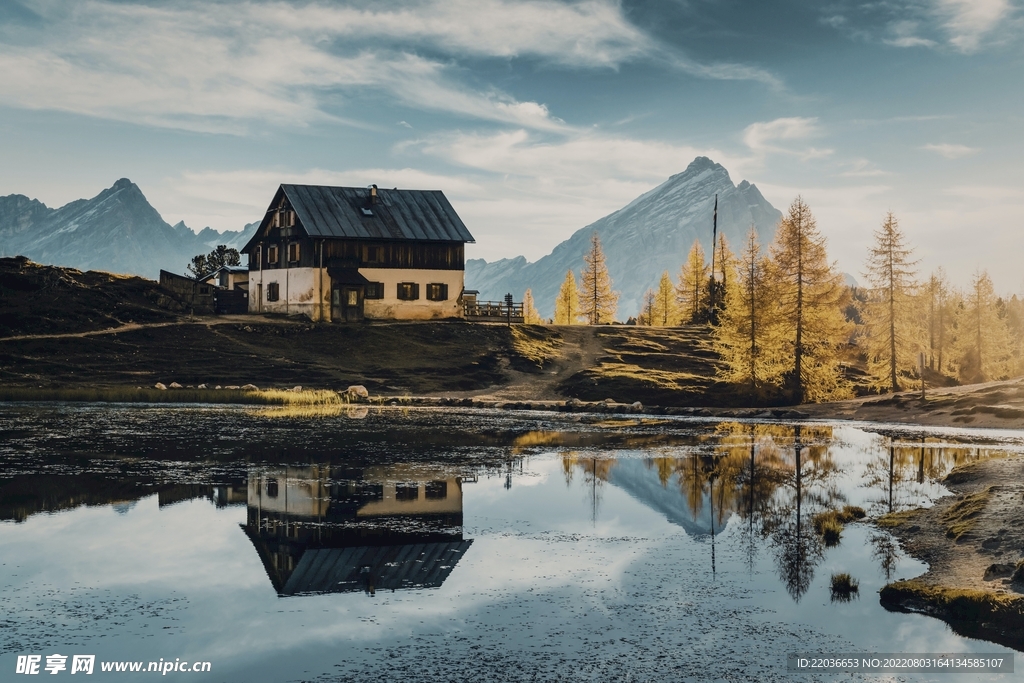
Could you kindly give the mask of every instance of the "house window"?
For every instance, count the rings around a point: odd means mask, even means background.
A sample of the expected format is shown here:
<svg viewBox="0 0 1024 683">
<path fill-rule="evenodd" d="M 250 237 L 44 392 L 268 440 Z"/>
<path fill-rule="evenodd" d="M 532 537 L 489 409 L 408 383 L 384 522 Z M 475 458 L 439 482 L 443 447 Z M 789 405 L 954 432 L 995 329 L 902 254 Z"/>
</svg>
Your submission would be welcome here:
<svg viewBox="0 0 1024 683">
<path fill-rule="evenodd" d="M 366 285 L 364 299 L 384 299 L 384 287 L 383 283 L 377 282 L 371 282 Z"/>
<path fill-rule="evenodd" d="M 448 285 L 443 283 L 431 283 L 426 286 L 427 299 L 433 301 L 444 301 L 448 299 Z"/>
<path fill-rule="evenodd" d="M 274 264 L 278 262 L 278 247 L 275 245 L 268 247 L 268 254 L 267 259 L 268 263 Z"/>
<path fill-rule="evenodd" d="M 275 282 L 267 283 L 267 301 L 275 301 L 279 300 L 279 283 Z"/>
<path fill-rule="evenodd" d="M 279 487 L 278 480 L 272 477 L 267 479 L 266 486 L 266 490 L 268 497 L 276 498 L 279 494 Z"/>
<path fill-rule="evenodd" d="M 397 483 L 395 489 L 395 494 L 396 500 L 400 500 L 413 501 L 419 498 L 418 483 Z"/>
<path fill-rule="evenodd" d="M 439 500 L 447 498 L 447 481 L 430 481 L 425 486 L 425 497 L 430 500 Z"/>
<path fill-rule="evenodd" d="M 365 262 L 368 263 L 379 264 L 384 262 L 383 254 L 383 247 L 379 246 L 370 246 L 366 248 L 366 253 Z"/>
<path fill-rule="evenodd" d="M 260 267 L 261 255 L 261 249 L 256 249 L 252 254 L 252 266 L 256 268 Z"/>
<path fill-rule="evenodd" d="M 347 289 L 347 306 L 358 306 L 358 291 L 355 289 Z"/>
<path fill-rule="evenodd" d="M 287 248 L 288 260 L 290 263 L 299 261 L 300 253 L 300 243 L 289 243 Z"/>
<path fill-rule="evenodd" d="M 210 289 L 209 286 L 200 286 L 199 289 L 199 294 L 203 295 L 208 294 Z"/>
<path fill-rule="evenodd" d="M 419 287 L 418 283 L 403 282 L 397 284 L 397 298 L 400 300 L 419 300 Z"/>
</svg>

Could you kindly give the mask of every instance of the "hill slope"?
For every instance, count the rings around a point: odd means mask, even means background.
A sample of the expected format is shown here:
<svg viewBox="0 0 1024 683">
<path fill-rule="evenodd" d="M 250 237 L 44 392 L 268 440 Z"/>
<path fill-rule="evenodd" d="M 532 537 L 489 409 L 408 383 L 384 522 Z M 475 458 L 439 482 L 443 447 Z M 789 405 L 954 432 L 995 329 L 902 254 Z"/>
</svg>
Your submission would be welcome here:
<svg viewBox="0 0 1024 683">
<path fill-rule="evenodd" d="M 531 264 L 521 257 L 490 262 L 475 258 L 467 262 L 466 287 L 481 291 L 481 299 L 498 300 L 510 291 L 518 300 L 527 288 L 531 288 L 539 311 L 545 317 L 553 316 L 554 300 L 567 271 L 572 268 L 579 275 L 592 233 L 596 231 L 601 238 L 614 288 L 620 292 L 618 317 L 623 320 L 639 311 L 643 293 L 649 287 L 655 287 L 663 271 L 667 270 L 674 280 L 694 240 L 700 239 L 706 250 L 710 251 L 713 209 L 716 193 L 719 201 L 718 229 L 737 250 L 751 225 L 756 226 L 763 244 L 770 242 L 782 214 L 765 200 L 756 186 L 744 181 L 735 186 L 724 167 L 705 157 L 697 157 L 684 171 L 615 212 L 579 230 L 555 248 L 552 253 Z"/>
</svg>

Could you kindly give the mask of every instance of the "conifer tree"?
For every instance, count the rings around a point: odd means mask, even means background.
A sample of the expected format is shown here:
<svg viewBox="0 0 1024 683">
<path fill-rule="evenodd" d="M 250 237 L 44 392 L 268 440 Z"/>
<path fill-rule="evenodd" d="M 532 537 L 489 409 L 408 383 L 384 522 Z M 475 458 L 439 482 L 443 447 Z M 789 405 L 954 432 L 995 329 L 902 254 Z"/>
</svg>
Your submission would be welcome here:
<svg viewBox="0 0 1024 683">
<path fill-rule="evenodd" d="M 777 319 L 776 300 L 767 257 L 762 253 L 755 227 L 751 225 L 733 283 L 727 287 L 728 296 L 720 323 L 715 329 L 715 347 L 726 364 L 721 374 L 725 380 L 747 385 L 751 393 L 762 393 L 767 385 L 780 383 L 785 369 L 785 337 Z"/>
<path fill-rule="evenodd" d="M 965 307 L 962 314 L 958 341 L 960 349 L 960 379 L 967 382 L 981 382 L 1007 377 L 1012 368 L 1012 352 L 1005 318 L 1000 316 L 1000 303 L 995 294 L 993 284 L 986 271 L 975 272 L 970 291 L 965 298 Z"/>
<path fill-rule="evenodd" d="M 829 400 L 849 395 L 849 388 L 841 373 L 838 351 L 848 340 L 848 326 L 842 311 L 848 293 L 841 281 L 841 276 L 828 260 L 825 238 L 818 232 L 815 219 L 806 203 L 798 195 L 779 225 L 770 253 L 774 285 L 777 289 L 778 319 L 787 327 L 790 365 L 785 384 L 796 402 Z"/>
<path fill-rule="evenodd" d="M 662 275 L 656 292 L 651 292 L 653 297 L 652 314 L 652 325 L 664 327 L 678 325 L 680 321 L 680 315 L 676 299 L 676 291 L 669 274 L 666 270 Z"/>
<path fill-rule="evenodd" d="M 681 269 L 676 289 L 677 301 L 679 305 L 683 323 L 698 322 L 701 318 L 701 311 L 706 301 L 706 288 L 709 276 L 709 268 L 706 263 L 704 252 L 699 240 L 695 241 Z"/>
<path fill-rule="evenodd" d="M 580 316 L 580 306 L 579 297 L 575 275 L 570 268 L 567 273 L 556 299 L 555 305 L 554 324 L 561 325 L 573 325 L 578 324 Z"/>
<path fill-rule="evenodd" d="M 643 326 L 651 326 L 655 324 L 656 316 L 656 303 L 657 299 L 656 295 L 652 289 L 648 288 L 643 296 L 641 309 L 637 317 L 637 324 Z"/>
<path fill-rule="evenodd" d="M 523 312 L 524 324 L 541 324 L 542 320 L 538 312 L 535 307 L 532 290 L 528 288 L 524 294 L 523 301 Z"/>
<path fill-rule="evenodd" d="M 918 338 L 914 316 L 914 293 L 917 261 L 911 260 L 912 253 L 894 215 L 890 211 L 879 229 L 874 232 L 874 244 L 869 250 L 865 276 L 874 289 L 864 309 L 864 317 L 867 334 L 864 339 L 869 372 L 876 387 L 894 392 L 900 391 L 899 376 L 912 374 L 917 365 Z"/>
<path fill-rule="evenodd" d="M 617 308 L 618 294 L 612 290 L 612 283 L 607 270 L 605 259 L 597 232 L 591 234 L 591 245 L 584 257 L 584 267 L 581 279 L 581 288 L 579 293 L 580 313 L 593 325 L 613 322 Z"/>
<path fill-rule="evenodd" d="M 927 307 L 925 314 L 928 342 L 928 368 L 942 374 L 947 370 L 944 361 L 945 352 L 948 348 L 949 340 L 949 329 L 951 318 L 949 309 L 950 301 L 950 287 L 943 268 L 939 267 L 930 277 L 926 289 L 926 296 L 922 301 Z"/>
<path fill-rule="evenodd" d="M 725 235 L 720 233 L 716 244 L 715 272 L 710 274 L 707 300 L 704 305 L 705 309 L 700 316 L 704 320 L 713 324 L 718 325 L 722 312 L 727 306 L 730 294 L 730 290 L 735 284 L 736 267 L 737 263 L 735 255 L 731 252 Z"/>
</svg>

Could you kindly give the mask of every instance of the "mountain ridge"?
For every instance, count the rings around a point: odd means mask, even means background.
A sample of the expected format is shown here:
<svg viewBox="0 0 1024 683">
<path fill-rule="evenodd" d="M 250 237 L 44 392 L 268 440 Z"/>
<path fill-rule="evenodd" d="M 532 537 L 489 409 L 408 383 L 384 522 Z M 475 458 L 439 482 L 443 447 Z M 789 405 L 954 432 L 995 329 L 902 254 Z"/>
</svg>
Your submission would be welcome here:
<svg viewBox="0 0 1024 683">
<path fill-rule="evenodd" d="M 643 294 L 648 287 L 654 288 L 666 269 L 674 280 L 695 239 L 700 239 L 706 252 L 710 252 L 713 207 L 716 193 L 719 201 L 718 222 L 719 233 L 724 234 L 734 250 L 738 249 L 751 224 L 757 228 L 762 245 L 770 242 L 782 214 L 766 200 L 755 185 L 744 180 L 734 185 L 726 168 L 706 157 L 698 156 L 682 171 L 634 199 L 622 208 L 576 231 L 547 255 L 531 263 L 521 256 L 490 262 L 480 259 L 469 259 L 466 265 L 466 287 L 480 291 L 480 299 L 499 300 L 509 291 L 518 299 L 530 287 L 539 312 L 545 317 L 553 316 L 554 299 L 567 271 L 572 268 L 578 278 L 591 234 L 596 231 L 601 239 L 614 289 L 620 292 L 618 319 L 624 319 L 639 312 Z"/>
<path fill-rule="evenodd" d="M 180 221 L 172 227 L 147 200 L 139 187 L 128 178 L 121 178 L 91 199 L 77 199 L 57 208 L 50 208 L 38 200 L 19 194 L 0 196 L 0 256 L 23 255 L 37 262 L 88 270 L 97 270 L 140 275 L 156 279 L 161 269 L 182 273 L 193 255 L 207 252 L 220 243 L 236 248 L 241 247 L 255 231 L 256 223 L 247 225 L 240 231 L 216 231 L 208 227 L 197 233 Z"/>
</svg>

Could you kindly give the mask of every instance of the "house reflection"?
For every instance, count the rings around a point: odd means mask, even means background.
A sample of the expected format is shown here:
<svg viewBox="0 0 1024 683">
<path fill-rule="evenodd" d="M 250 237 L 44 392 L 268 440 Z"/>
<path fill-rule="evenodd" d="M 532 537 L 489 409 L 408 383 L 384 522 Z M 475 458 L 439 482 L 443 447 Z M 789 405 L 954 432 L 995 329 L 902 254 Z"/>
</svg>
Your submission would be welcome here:
<svg viewBox="0 0 1024 683">
<path fill-rule="evenodd" d="M 473 541 L 463 538 L 462 478 L 449 472 L 402 465 L 351 470 L 327 466 L 285 467 L 250 473 L 248 488 L 248 515 L 244 529 L 257 550 L 274 588 L 282 597 L 301 594 L 364 591 L 371 596 L 377 590 L 440 587 Z"/>
</svg>

